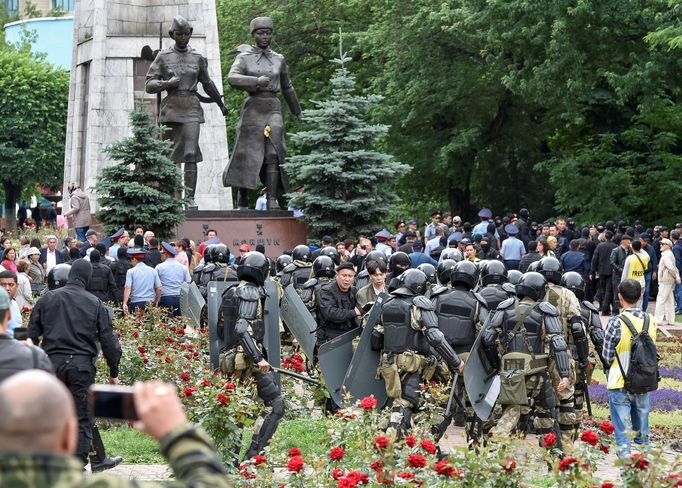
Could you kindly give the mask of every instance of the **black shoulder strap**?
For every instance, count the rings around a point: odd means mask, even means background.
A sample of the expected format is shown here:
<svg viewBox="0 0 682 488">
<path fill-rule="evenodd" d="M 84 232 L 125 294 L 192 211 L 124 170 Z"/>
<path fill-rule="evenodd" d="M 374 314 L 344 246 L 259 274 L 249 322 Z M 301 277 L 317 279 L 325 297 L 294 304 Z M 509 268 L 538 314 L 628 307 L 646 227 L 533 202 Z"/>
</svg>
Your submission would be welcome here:
<svg viewBox="0 0 682 488">
<path fill-rule="evenodd" d="M 632 323 L 625 315 L 621 314 L 617 316 L 628 328 L 633 338 L 639 334 Z M 644 326 L 641 332 L 645 332 L 645 328 L 648 329 L 648 314 L 645 314 L 644 322 Z"/>
</svg>

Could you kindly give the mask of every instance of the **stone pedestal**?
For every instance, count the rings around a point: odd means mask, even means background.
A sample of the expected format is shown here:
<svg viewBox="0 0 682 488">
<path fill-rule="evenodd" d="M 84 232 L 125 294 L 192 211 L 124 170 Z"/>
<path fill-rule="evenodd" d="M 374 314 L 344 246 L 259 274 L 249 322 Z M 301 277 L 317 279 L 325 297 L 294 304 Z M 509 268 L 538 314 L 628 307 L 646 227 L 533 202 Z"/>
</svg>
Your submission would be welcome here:
<svg viewBox="0 0 682 488">
<path fill-rule="evenodd" d="M 78 0 L 74 16 L 74 35 L 65 159 L 64 184 L 72 181 L 79 183 L 86 192 L 90 192 L 103 168 L 115 163 L 101 152 L 108 145 L 130 135 L 129 113 L 138 101 L 143 101 L 151 112 L 156 114 L 156 95 L 145 94 L 144 87 L 146 75 L 150 62 L 140 58 L 142 46 L 148 45 L 155 49 L 159 48 L 159 31 L 161 26 L 163 48 L 170 48 L 174 42 L 167 36 L 174 16 L 181 15 L 190 21 L 194 29 L 190 46 L 207 58 L 209 74 L 221 92 L 222 84 L 215 4 L 215 0 Z M 225 120 L 216 104 L 203 104 L 206 122 L 201 127 L 200 146 L 205 160 L 198 165 L 199 176 L 195 198 L 200 210 L 223 210 L 232 208 L 231 191 L 222 186 L 222 172 L 229 159 Z M 97 211 L 96 195 L 91 194 L 91 209 Z"/>
<path fill-rule="evenodd" d="M 205 234 L 207 229 L 215 229 L 221 241 L 228 246 L 232 254 L 239 255 L 239 246 L 246 242 L 254 251 L 256 245 L 261 244 L 265 246 L 265 254 L 273 259 L 297 245 L 306 242 L 308 231 L 301 221 L 294 218 L 292 212 L 286 211 L 257 211 L 253 210 L 241 211 L 199 211 L 186 211 L 186 222 L 179 226 L 176 233 L 177 237 L 186 237 L 199 243 L 205 240 Z"/>
</svg>

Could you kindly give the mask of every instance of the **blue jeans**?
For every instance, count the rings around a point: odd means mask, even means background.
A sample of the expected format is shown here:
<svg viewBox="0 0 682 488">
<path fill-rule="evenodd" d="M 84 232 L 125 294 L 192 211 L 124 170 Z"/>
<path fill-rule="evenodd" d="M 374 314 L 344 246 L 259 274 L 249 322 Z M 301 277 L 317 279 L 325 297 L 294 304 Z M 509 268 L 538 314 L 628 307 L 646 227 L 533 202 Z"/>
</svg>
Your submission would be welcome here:
<svg viewBox="0 0 682 488">
<path fill-rule="evenodd" d="M 630 455 L 631 440 L 627 432 L 635 432 L 634 443 L 646 446 L 649 446 L 649 437 L 648 416 L 651 409 L 650 404 L 649 394 L 633 394 L 628 392 L 624 389 L 618 389 L 608 390 L 608 395 L 611 419 L 615 427 L 615 436 L 617 447 L 617 453 L 619 457 L 624 458 Z"/>
<path fill-rule="evenodd" d="M 675 299 L 676 303 L 675 312 L 677 314 L 682 314 L 682 284 L 678 284 L 680 285 L 676 285 L 675 292 Z"/>
<path fill-rule="evenodd" d="M 78 240 L 82 242 L 86 242 L 86 234 L 89 229 L 89 226 L 84 226 L 86 227 L 81 227 L 75 228 L 76 236 Z"/>
<path fill-rule="evenodd" d="M 148 303 L 153 303 L 151 302 L 130 302 L 129 301 L 128 306 L 129 313 L 133 313 L 138 309 L 142 309 L 143 311 L 145 310 Z"/>
<path fill-rule="evenodd" d="M 504 260 L 504 264 L 507 270 L 518 270 L 519 268 L 520 260 Z"/>
<path fill-rule="evenodd" d="M 180 295 L 174 296 L 163 296 L 160 298 L 159 305 L 160 307 L 167 308 L 171 309 L 171 313 L 173 317 L 180 316 Z"/>
<path fill-rule="evenodd" d="M 646 311 L 648 306 L 650 289 L 651 287 L 652 273 L 645 273 L 645 289 L 643 294 L 642 305 L 642 311 Z"/>
</svg>

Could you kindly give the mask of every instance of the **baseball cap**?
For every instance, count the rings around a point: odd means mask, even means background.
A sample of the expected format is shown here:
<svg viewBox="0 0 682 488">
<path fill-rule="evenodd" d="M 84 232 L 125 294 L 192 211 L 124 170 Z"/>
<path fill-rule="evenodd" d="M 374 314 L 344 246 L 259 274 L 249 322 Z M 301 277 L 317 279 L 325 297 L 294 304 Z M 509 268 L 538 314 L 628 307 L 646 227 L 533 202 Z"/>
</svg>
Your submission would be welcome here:
<svg viewBox="0 0 682 488">
<path fill-rule="evenodd" d="M 640 240 L 644 240 L 649 241 L 651 240 L 650 235 L 648 233 L 644 232 L 645 233 L 640 234 Z"/>
<path fill-rule="evenodd" d="M 250 250 L 250 248 L 248 244 L 242 244 L 239 248 L 240 251 L 245 252 L 249 252 Z"/>
</svg>

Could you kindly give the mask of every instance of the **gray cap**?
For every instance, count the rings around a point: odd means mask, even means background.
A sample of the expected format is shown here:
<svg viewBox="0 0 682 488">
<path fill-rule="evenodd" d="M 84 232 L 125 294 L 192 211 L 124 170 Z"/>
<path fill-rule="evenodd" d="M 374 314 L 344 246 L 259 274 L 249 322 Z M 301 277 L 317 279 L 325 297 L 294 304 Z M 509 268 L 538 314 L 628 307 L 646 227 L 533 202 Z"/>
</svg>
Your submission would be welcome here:
<svg viewBox="0 0 682 488">
<path fill-rule="evenodd" d="M 40 255 L 40 251 L 39 249 L 35 247 L 31 247 L 28 251 L 26 256 L 37 255 L 35 254 Z"/>
<path fill-rule="evenodd" d="M 91 229 L 86 232 L 86 237 L 89 237 L 94 235 L 98 235 L 98 232 L 94 230 Z"/>
<path fill-rule="evenodd" d="M 0 310 L 6 310 L 10 309 L 11 304 L 11 300 L 7 292 L 4 288 L 0 287 Z"/>
</svg>

